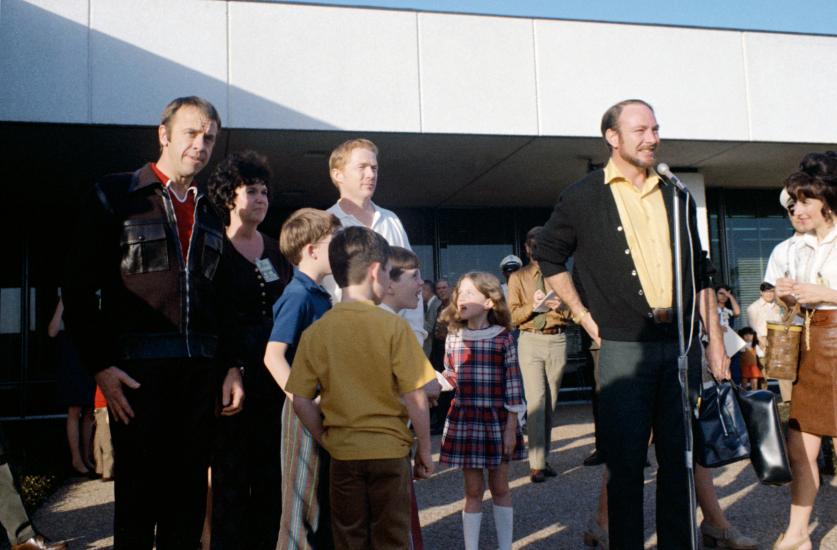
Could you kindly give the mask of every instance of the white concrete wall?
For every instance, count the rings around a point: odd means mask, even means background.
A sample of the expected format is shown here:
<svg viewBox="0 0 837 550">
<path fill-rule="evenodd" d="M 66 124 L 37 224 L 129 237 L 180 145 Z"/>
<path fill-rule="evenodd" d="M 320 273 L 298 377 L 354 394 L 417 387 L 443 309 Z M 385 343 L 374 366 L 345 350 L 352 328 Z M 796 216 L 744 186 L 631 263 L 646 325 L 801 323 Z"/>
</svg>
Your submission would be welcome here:
<svg viewBox="0 0 837 550">
<path fill-rule="evenodd" d="M 695 200 L 697 212 L 697 221 L 699 237 L 702 248 L 707 252 L 711 252 L 708 222 L 708 214 L 706 202 L 706 191 L 704 177 L 701 173 L 684 173 L 678 175 L 679 179 L 686 185 Z"/>
<path fill-rule="evenodd" d="M 214 101 L 228 127 L 280 129 L 333 129 L 406 132 L 561 136 L 596 136 L 603 109 L 621 98 L 643 97 L 655 105 L 665 138 L 744 141 L 837 142 L 837 104 L 837 37 L 825 37 L 348 8 L 202 0 L 0 0 L 0 120 L 118 124 L 154 124 L 165 101 L 177 95 L 200 94 Z"/>
<path fill-rule="evenodd" d="M 230 124 L 235 127 L 314 129 L 342 128 L 358 130 L 420 132 L 419 80 L 416 21 L 414 13 L 380 10 L 334 9 L 325 7 L 238 2 L 230 2 L 229 7 Z"/>
</svg>

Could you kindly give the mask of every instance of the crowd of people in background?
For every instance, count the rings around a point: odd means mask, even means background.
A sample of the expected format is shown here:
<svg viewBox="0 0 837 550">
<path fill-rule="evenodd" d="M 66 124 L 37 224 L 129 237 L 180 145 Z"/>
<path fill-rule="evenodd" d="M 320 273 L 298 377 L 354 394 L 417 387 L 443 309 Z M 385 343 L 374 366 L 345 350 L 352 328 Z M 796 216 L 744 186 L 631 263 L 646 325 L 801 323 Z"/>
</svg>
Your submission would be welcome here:
<svg viewBox="0 0 837 550">
<path fill-rule="evenodd" d="M 511 254 L 498 261 L 502 279 L 480 270 L 427 282 L 398 215 L 372 202 L 378 183 L 378 148 L 368 139 L 351 139 L 334 148 L 327 170 L 340 198 L 327 211 L 304 207 L 287 217 L 278 236 L 259 232 L 270 206 L 271 172 L 266 158 L 253 150 L 233 153 L 218 164 L 203 187 L 194 180 L 210 159 L 222 123 L 216 109 L 200 97 L 183 97 L 166 105 L 158 130 L 160 157 L 135 171 L 102 177 L 84 200 L 77 233 L 49 333 L 60 345 L 63 400 L 68 412 L 66 430 L 74 473 L 115 482 L 114 546 L 118 549 L 222 549 L 423 548 L 413 482 L 432 476 L 431 434 L 441 435 L 440 463 L 464 471 L 462 525 L 465 549 L 478 549 L 485 489 L 490 490 L 498 546 L 510 550 L 515 534 L 508 462 L 528 459 L 530 482 L 541 483 L 558 474 L 547 460 L 567 353 L 567 330 L 577 324 L 594 367 L 596 450 L 584 464 L 606 464 L 598 503 L 584 534 L 584 543 L 599 548 L 643 548 L 643 473 L 652 436 L 658 464 L 656 524 L 660 548 L 688 548 L 690 515 L 676 355 L 672 222 L 667 210 L 673 201 L 691 212 L 679 229 L 697 239 L 693 201 L 653 169 L 660 140 L 653 107 L 641 100 L 622 101 L 606 111 L 601 126 L 610 162 L 563 191 L 549 220 L 526 233 L 525 260 Z M 837 154 L 809 154 L 786 182 L 781 198 L 796 233 L 772 253 L 758 299 L 746 308 L 748 324 L 737 329 L 742 311 L 730 285 L 712 283 L 715 271 L 699 244 L 685 251 L 684 265 L 696 276 L 681 288 L 692 312 L 687 313 L 689 386 L 693 400 L 703 377 L 732 378 L 751 389 L 768 387 L 763 365 L 768 327 L 798 303 L 805 336 L 797 382 L 781 388 L 782 401 L 791 402 L 788 438 L 793 475 L 790 520 L 774 549 L 812 549 L 807 529 L 819 482 L 818 459 L 823 438 L 837 436 L 837 315 Z M 757 543 L 726 520 L 707 468 L 694 467 L 694 489 L 705 519 L 699 528 L 705 545 L 755 549 Z M 66 544 L 48 542 L 18 513 L 1 518 L 15 550 L 62 549 Z M 728 358 L 723 345 L 735 333 L 741 338 L 740 351 Z"/>
</svg>

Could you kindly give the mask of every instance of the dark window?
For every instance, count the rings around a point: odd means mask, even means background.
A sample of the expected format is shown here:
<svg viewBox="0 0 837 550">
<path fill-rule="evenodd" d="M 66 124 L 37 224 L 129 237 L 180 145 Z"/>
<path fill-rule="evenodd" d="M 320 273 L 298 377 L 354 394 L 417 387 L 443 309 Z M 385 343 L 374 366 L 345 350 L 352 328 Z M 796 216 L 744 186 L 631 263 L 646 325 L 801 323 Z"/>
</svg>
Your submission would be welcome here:
<svg viewBox="0 0 837 550">
<path fill-rule="evenodd" d="M 720 272 L 715 282 L 725 282 L 733 288 L 733 292 L 742 309 L 742 315 L 735 327 L 747 326 L 746 307 L 759 298 L 759 286 L 762 282 L 770 254 L 775 246 L 792 235 L 793 231 L 785 211 L 778 202 L 779 189 L 716 189 L 709 196 L 711 254 Z"/>
</svg>

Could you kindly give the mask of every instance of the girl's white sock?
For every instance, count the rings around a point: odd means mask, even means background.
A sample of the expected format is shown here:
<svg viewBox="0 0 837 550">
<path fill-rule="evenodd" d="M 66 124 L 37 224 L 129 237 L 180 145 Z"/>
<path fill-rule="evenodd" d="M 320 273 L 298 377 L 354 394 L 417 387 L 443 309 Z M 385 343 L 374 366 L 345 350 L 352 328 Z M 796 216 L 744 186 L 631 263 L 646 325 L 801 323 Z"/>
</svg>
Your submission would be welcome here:
<svg viewBox="0 0 837 550">
<path fill-rule="evenodd" d="M 479 544 L 480 527 L 482 512 L 473 513 L 463 512 L 462 513 L 465 550 L 478 550 Z"/>
<path fill-rule="evenodd" d="M 499 550 L 511 550 L 513 537 L 513 508 L 509 506 L 499 506 L 495 504 L 493 510 L 497 539 Z"/>
</svg>

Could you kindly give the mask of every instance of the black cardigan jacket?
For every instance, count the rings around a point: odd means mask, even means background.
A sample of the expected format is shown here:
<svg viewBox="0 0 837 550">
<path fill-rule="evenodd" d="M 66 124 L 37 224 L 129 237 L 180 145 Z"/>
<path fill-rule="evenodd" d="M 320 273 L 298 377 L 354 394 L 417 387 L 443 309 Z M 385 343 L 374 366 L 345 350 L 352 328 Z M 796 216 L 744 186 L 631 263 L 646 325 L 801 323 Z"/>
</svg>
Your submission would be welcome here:
<svg viewBox="0 0 837 550">
<path fill-rule="evenodd" d="M 671 326 L 654 324 L 651 309 L 644 295 L 612 192 L 604 180 L 604 170 L 596 170 L 562 192 L 551 216 L 537 240 L 535 256 L 545 277 L 566 272 L 568 260 L 572 257 L 577 281 L 583 289 L 583 300 L 598 325 L 600 336 L 605 339 L 621 341 L 647 341 L 677 337 Z M 686 199 L 683 193 L 678 193 L 680 208 L 684 282 L 683 291 L 686 326 L 698 317 L 697 305 L 692 319 L 693 294 L 691 272 L 692 266 L 696 266 L 694 281 L 697 292 L 711 285 L 711 277 L 714 269 L 701 248 L 697 230 L 695 205 L 693 199 L 688 201 L 688 232 L 686 221 Z M 673 263 L 675 258 L 672 204 L 673 187 L 660 182 L 669 222 Z M 693 247 L 690 254 L 689 231 L 692 236 Z"/>
</svg>

